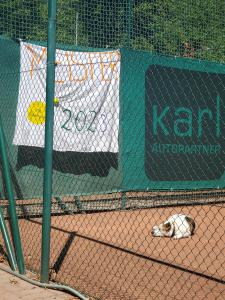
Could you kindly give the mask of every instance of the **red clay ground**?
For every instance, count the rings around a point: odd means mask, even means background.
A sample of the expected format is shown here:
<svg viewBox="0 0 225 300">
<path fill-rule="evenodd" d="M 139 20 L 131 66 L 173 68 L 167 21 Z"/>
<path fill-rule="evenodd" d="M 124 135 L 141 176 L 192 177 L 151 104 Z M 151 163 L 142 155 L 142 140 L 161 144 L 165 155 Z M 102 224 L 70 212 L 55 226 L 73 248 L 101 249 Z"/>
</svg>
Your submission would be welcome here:
<svg viewBox="0 0 225 300">
<path fill-rule="evenodd" d="M 212 300 L 216 299 L 225 300 L 225 294 L 225 272 L 225 207 L 221 205 L 203 205 L 199 206 L 148 209 L 87 214 L 80 214 L 68 216 L 58 216 L 52 218 L 52 233 L 51 256 L 52 278 L 86 293 L 98 299 L 125 299 L 129 300 L 154 299 L 181 299 Z M 195 234 L 190 238 L 178 240 L 166 238 L 155 238 L 150 235 L 150 231 L 153 225 L 160 223 L 172 214 L 180 212 L 191 215 L 195 219 L 197 226 Z M 19 221 L 23 242 L 26 264 L 32 269 L 38 271 L 40 266 L 41 219 L 36 219 Z"/>
</svg>

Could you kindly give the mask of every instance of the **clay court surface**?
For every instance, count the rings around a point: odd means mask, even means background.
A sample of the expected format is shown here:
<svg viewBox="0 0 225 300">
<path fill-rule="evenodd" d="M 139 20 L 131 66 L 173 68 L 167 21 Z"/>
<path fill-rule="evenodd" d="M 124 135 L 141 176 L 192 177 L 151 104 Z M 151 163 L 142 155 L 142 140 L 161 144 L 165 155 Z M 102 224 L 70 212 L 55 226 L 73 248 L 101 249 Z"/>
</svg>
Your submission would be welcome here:
<svg viewBox="0 0 225 300">
<path fill-rule="evenodd" d="M 71 286 L 97 299 L 180 299 L 225 299 L 225 205 L 200 205 L 198 206 L 162 208 L 152 208 L 137 210 L 92 213 L 58 216 L 52 217 L 51 272 L 51 279 Z M 172 214 L 181 212 L 190 215 L 195 219 L 197 226 L 194 236 L 185 239 L 177 240 L 166 238 L 157 238 L 150 235 L 151 227 L 163 221 Z M 24 253 L 27 266 L 31 269 L 39 272 L 40 264 L 41 240 L 41 219 L 36 218 L 28 220 L 20 219 L 19 223 L 23 241 Z"/>
</svg>

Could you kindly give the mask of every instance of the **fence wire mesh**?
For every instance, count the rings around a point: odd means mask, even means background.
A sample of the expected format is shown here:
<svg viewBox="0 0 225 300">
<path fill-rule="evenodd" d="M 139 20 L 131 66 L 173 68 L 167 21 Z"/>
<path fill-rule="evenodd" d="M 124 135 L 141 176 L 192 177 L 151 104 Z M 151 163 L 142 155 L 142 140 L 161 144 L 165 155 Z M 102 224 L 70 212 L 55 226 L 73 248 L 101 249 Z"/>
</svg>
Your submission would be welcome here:
<svg viewBox="0 0 225 300">
<path fill-rule="evenodd" d="M 54 105 L 53 197 L 52 201 L 50 273 L 51 280 L 69 285 L 96 299 L 225 299 L 225 234 L 224 151 L 225 49 L 224 42 L 225 24 L 223 18 L 225 11 L 224 1 L 127 0 L 123 1 L 91 0 L 57 0 L 57 28 L 56 83 Z M 0 2 L 0 105 L 7 145 L 26 266 L 35 272 L 40 273 L 41 232 L 43 208 L 42 198 L 44 157 L 43 150 L 44 143 L 46 68 L 48 7 L 45 0 L 11 0 Z M 6 219 L 8 206 L 4 183 L 1 179 L 1 202 Z"/>
</svg>

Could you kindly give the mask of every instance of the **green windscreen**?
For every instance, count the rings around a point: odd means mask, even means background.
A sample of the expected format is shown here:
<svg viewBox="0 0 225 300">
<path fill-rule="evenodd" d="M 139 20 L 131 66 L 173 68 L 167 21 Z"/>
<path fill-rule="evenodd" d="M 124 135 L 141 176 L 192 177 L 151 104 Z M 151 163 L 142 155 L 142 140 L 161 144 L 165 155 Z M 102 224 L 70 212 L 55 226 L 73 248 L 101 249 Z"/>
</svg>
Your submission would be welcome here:
<svg viewBox="0 0 225 300">
<path fill-rule="evenodd" d="M 122 114 L 121 121 L 122 141 L 123 189 L 183 189 L 224 187 L 224 169 L 225 165 L 224 156 L 224 136 L 225 132 L 224 124 L 225 78 L 224 65 L 181 58 L 171 58 L 133 51 L 122 50 L 121 95 Z"/>
</svg>

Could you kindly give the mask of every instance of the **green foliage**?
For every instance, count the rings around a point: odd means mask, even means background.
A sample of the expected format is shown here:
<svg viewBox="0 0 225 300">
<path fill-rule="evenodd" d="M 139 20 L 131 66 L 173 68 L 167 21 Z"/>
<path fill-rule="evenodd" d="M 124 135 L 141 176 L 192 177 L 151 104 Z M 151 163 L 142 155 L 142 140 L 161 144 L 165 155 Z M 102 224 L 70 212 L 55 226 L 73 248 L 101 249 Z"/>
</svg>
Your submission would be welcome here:
<svg viewBox="0 0 225 300">
<path fill-rule="evenodd" d="M 151 51 L 168 55 L 190 57 L 218 61 L 225 61 L 225 46 L 224 42 L 225 30 L 225 23 L 224 19 L 225 11 L 225 4 L 224 0 L 199 0 L 195 1 L 185 0 L 92 0 L 58 0 L 57 21 L 57 41 L 64 44 L 95 47 L 113 48 L 129 46 L 135 49 Z M 0 29 L 0 33 L 6 36 L 32 40 L 46 40 L 47 36 L 47 0 L 10 0 L 8 1 L 0 1 L 0 14 L 1 18 Z M 129 12 L 129 5 L 132 5 L 132 10 Z"/>
<path fill-rule="evenodd" d="M 39 37 L 46 38 L 47 28 L 46 26 L 47 22 L 47 9 L 45 0 L 34 0 L 30 1 L 20 0 L 13 0 L 5 1 L 5 0 L 0 2 L 0 17 L 1 21 L 0 26 L 0 33 L 9 37 L 25 39 L 39 39 Z"/>
<path fill-rule="evenodd" d="M 184 0 L 180 1 L 172 0 L 156 0 L 154 1 L 137 1 L 134 9 L 135 29 L 135 34 L 133 44 L 136 49 L 138 44 L 138 49 L 148 46 L 147 49 L 152 49 L 157 52 L 165 54 L 199 58 L 204 59 L 224 61 L 225 57 L 224 46 L 223 42 L 225 30 L 225 23 L 224 19 L 225 9 L 225 2 L 222 0 L 200 0 L 196 1 Z M 140 36 L 144 37 L 142 45 L 135 40 L 141 41 Z"/>
</svg>

